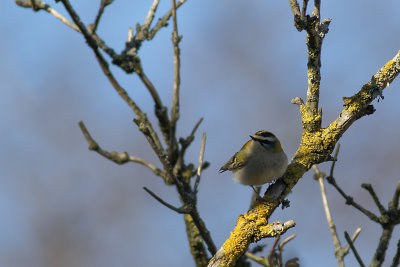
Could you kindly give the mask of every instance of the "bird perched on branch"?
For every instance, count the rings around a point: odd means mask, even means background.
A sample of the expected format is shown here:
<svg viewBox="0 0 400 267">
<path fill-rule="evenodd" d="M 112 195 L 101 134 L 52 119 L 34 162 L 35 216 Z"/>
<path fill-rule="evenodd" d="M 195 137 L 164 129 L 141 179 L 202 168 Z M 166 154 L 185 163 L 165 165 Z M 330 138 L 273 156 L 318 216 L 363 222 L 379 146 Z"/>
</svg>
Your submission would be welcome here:
<svg viewBox="0 0 400 267">
<path fill-rule="evenodd" d="M 254 189 L 255 184 L 259 186 L 272 181 L 283 175 L 287 168 L 288 160 L 286 155 L 281 146 L 280 142 L 276 136 L 270 132 L 266 131 L 257 131 L 254 135 L 250 135 L 251 139 L 243 145 L 244 146 L 221 167 L 219 173 L 229 170 L 232 171 L 235 182 L 246 185 L 250 185 Z"/>
</svg>

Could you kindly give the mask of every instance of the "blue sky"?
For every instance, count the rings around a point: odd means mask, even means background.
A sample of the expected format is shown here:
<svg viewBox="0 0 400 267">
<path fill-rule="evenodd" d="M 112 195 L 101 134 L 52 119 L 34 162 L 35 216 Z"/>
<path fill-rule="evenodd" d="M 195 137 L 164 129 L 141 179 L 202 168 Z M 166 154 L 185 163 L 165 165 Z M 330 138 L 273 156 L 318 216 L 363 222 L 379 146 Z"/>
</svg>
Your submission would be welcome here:
<svg viewBox="0 0 400 267">
<path fill-rule="evenodd" d="M 43 11 L 37 13 L 16 6 L 13 1 L 3 1 L 0 17 L 0 59 L 0 126 L 0 209 L 3 218 L 0 224 L 0 266 L 72 266 L 157 266 L 161 265 L 191 266 L 193 262 L 187 247 L 183 218 L 157 203 L 141 188 L 145 185 L 173 204 L 178 202 L 175 190 L 166 186 L 146 168 L 134 164 L 119 166 L 89 151 L 77 124 L 82 119 L 93 136 L 104 149 L 128 152 L 159 165 L 147 143 L 132 122 L 134 115 L 116 93 L 102 74 L 93 54 L 80 35 Z M 295 96 L 305 98 L 307 82 L 305 32 L 299 33 L 293 26 L 293 18 L 287 1 L 188 1 L 178 12 L 179 30 L 183 37 L 181 44 L 182 66 L 181 118 L 177 133 L 185 138 L 200 117 L 205 117 L 196 139 L 188 152 L 188 162 L 197 162 L 201 133 L 207 132 L 206 158 L 212 165 L 203 173 L 199 196 L 199 209 L 218 247 L 228 237 L 238 215 L 244 213 L 248 207 L 251 189 L 234 183 L 228 173 L 217 175 L 219 167 L 247 140 L 248 135 L 262 129 L 270 130 L 279 137 L 289 158 L 296 150 L 302 131 L 297 107 L 289 102 Z M 321 93 L 320 104 L 323 110 L 323 126 L 335 119 L 342 107 L 342 97 L 354 94 L 384 64 L 400 49 L 399 1 L 359 1 L 322 1 L 322 17 L 333 18 L 323 46 Z M 389 201 L 399 178 L 400 127 L 399 81 L 395 80 L 384 93 L 385 99 L 375 104 L 376 113 L 356 122 L 341 139 L 342 146 L 335 172 L 338 182 L 357 200 L 373 211 L 378 211 L 360 183 L 371 183 L 385 204 Z M 298 223 L 289 233 L 297 233 L 297 237 L 286 247 L 286 257 L 299 257 L 302 266 L 337 266 L 317 184 L 308 172 L 289 196 L 291 208 L 276 211 L 272 219 L 282 221 L 293 219 Z M 154 40 L 143 44 L 140 54 L 145 72 L 157 88 L 164 103 L 170 106 L 173 82 L 173 58 L 170 27 L 161 30 Z M 123 50 L 129 27 L 143 22 L 151 1 L 130 1 L 116 0 L 105 12 L 97 33 L 116 51 Z M 344 201 L 329 185 L 327 189 L 333 216 L 343 244 L 345 230 L 351 233 L 360 225 L 363 229 L 356 244 L 365 262 L 369 262 L 374 252 L 381 229 L 353 209 L 344 205 Z M 151 97 L 135 75 L 126 75 L 116 67 L 111 69 L 124 87 L 155 124 Z M 92 23 L 99 4 L 92 1 L 73 1 L 85 24 Z M 391 262 L 399 232 L 395 230 L 386 261 Z M 170 1 L 162 1 L 156 19 L 169 8 Z M 61 4 L 49 2 L 51 6 L 66 16 Z M 349 266 L 356 264 L 351 254 L 345 258 Z M 330 164 L 322 164 L 321 169 L 327 171 Z M 271 245 L 272 240 L 262 241 Z"/>
</svg>

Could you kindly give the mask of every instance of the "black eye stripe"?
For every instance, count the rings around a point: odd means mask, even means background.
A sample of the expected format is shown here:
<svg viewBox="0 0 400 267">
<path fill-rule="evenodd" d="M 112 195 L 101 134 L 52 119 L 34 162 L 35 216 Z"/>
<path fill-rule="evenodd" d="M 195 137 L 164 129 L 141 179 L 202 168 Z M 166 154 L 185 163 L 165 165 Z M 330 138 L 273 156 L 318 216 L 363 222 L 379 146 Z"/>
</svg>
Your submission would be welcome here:
<svg viewBox="0 0 400 267">
<path fill-rule="evenodd" d="M 260 139 L 256 140 L 263 144 L 269 145 L 274 144 L 275 141 L 265 140 L 267 139 L 263 140 L 265 139 Z"/>
</svg>

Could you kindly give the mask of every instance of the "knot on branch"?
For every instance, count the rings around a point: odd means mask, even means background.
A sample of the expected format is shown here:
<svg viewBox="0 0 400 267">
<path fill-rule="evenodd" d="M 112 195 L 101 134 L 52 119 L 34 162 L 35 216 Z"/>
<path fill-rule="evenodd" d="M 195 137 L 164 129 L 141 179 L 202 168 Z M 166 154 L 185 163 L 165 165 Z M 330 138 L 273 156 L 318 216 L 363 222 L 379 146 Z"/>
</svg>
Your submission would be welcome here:
<svg viewBox="0 0 400 267">
<path fill-rule="evenodd" d="M 118 164 L 123 164 L 129 161 L 129 156 L 127 152 L 119 153 L 115 151 L 112 151 L 110 154 L 110 159 Z"/>
<path fill-rule="evenodd" d="M 120 67 L 127 73 L 134 73 L 134 72 L 138 73 L 142 72 L 141 62 L 139 57 L 135 54 L 134 54 L 133 50 L 130 50 L 125 53 L 124 51 L 121 55 L 115 55 L 113 58 L 112 63 Z"/>
</svg>

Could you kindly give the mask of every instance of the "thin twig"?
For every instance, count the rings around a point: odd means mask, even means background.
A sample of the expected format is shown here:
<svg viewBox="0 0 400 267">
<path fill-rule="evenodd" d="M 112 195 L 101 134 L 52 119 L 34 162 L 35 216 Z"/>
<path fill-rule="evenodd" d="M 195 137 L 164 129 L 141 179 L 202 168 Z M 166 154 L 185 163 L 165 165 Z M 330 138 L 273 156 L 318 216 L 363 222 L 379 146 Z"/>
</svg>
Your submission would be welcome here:
<svg viewBox="0 0 400 267">
<path fill-rule="evenodd" d="M 387 212 L 385 208 L 381 203 L 373 189 L 372 185 L 370 184 L 366 184 L 364 183 L 360 186 L 363 188 L 367 190 L 370 194 L 378 208 L 381 215 L 384 216 Z"/>
<path fill-rule="evenodd" d="M 325 173 L 321 172 L 317 166 L 313 164 L 313 169 L 315 173 L 314 178 L 319 182 L 322 199 L 324 209 L 326 216 L 326 217 L 331 234 L 333 243 L 335 248 L 335 256 L 338 262 L 339 266 L 344 266 L 344 255 L 342 252 L 342 247 L 337 233 L 336 228 L 331 216 L 330 210 L 327 199 L 325 187 L 324 182 Z M 333 161 L 332 166 L 333 164 L 336 161 Z M 332 169 L 331 167 L 332 171 L 333 173 L 333 167 Z"/>
<path fill-rule="evenodd" d="M 44 10 L 52 15 L 58 19 L 66 25 L 70 27 L 76 31 L 80 33 L 80 31 L 78 27 L 63 16 L 54 9 L 44 2 L 35 0 L 30 1 L 16 0 L 16 4 L 22 7 L 27 8 L 34 8 L 32 4 L 34 1 L 36 6 L 36 10 Z"/>
<path fill-rule="evenodd" d="M 147 33 L 154 18 L 155 14 L 156 11 L 159 3 L 159 0 L 154 0 L 152 6 L 150 8 L 145 20 L 141 29 L 143 31 Z"/>
<path fill-rule="evenodd" d="M 312 15 L 312 16 L 316 16 L 314 17 L 318 18 L 318 22 L 320 19 L 320 0 L 314 0 L 314 9 Z"/>
<path fill-rule="evenodd" d="M 204 222 L 201 218 L 198 212 L 196 207 L 194 207 L 190 212 L 190 214 L 203 239 L 207 246 L 207 248 L 211 255 L 214 255 L 217 251 L 217 249 L 211 237 L 211 235 L 207 228 L 206 227 Z"/>
<path fill-rule="evenodd" d="M 296 237 L 296 234 L 294 234 L 286 238 L 280 243 L 278 247 L 280 251 L 282 251 L 283 247 L 290 241 Z"/>
<path fill-rule="evenodd" d="M 147 37 L 148 41 L 149 40 L 153 39 L 157 32 L 163 27 L 167 26 L 167 21 L 171 18 L 172 14 L 172 9 L 166 13 L 163 17 L 159 19 L 156 25 L 152 28 Z M 188 0 L 179 0 L 176 4 L 176 9 L 178 9 L 181 5 L 187 1 Z"/>
<path fill-rule="evenodd" d="M 380 223 L 380 220 L 378 216 L 364 208 L 360 205 L 354 201 L 354 199 L 350 196 L 347 195 L 337 184 L 334 178 L 332 177 L 328 177 L 327 181 L 333 186 L 334 186 L 337 191 L 345 198 L 347 206 L 348 205 L 350 205 L 354 207 L 364 214 L 373 221 Z"/>
<path fill-rule="evenodd" d="M 145 187 L 143 187 L 143 189 L 158 201 L 165 206 L 170 209 L 178 213 L 182 214 L 186 214 L 189 212 L 183 207 L 178 208 L 170 204 L 163 200 L 159 197 L 153 192 L 147 188 Z"/>
<path fill-rule="evenodd" d="M 200 180 L 203 164 L 204 155 L 205 149 L 206 137 L 206 133 L 203 133 L 201 146 L 199 158 L 197 171 L 196 175 L 197 175 L 195 182 L 193 191 L 194 191 L 195 194 L 197 194 L 198 187 Z"/>
<path fill-rule="evenodd" d="M 190 136 L 193 137 L 194 137 L 194 135 L 202 121 L 203 121 L 203 117 L 201 117 L 197 123 L 195 125 L 191 132 Z"/>
<path fill-rule="evenodd" d="M 333 175 L 334 167 L 335 167 L 338 156 L 338 154 L 340 150 L 340 143 L 337 143 L 335 152 L 331 166 L 330 171 L 330 176 L 333 177 Z"/>
<path fill-rule="evenodd" d="M 180 52 L 179 43 L 181 38 L 178 34 L 178 27 L 177 20 L 176 5 L 175 0 L 172 0 L 172 14 L 173 28 L 172 39 L 174 54 L 174 86 L 172 103 L 171 112 L 171 133 L 175 133 L 176 128 L 176 124 L 180 116 L 179 112 L 180 108 L 179 98 L 180 88 Z"/>
<path fill-rule="evenodd" d="M 156 106 L 156 108 L 162 108 L 163 105 L 161 100 L 159 96 L 157 91 L 154 86 L 148 78 L 143 71 L 141 72 L 139 72 L 138 75 L 143 83 L 146 87 L 150 93 Z"/>
<path fill-rule="evenodd" d="M 345 238 L 354 254 L 358 262 L 361 267 L 365 267 L 365 265 L 361 259 L 348 233 L 345 230 L 344 234 Z"/>
<path fill-rule="evenodd" d="M 250 252 L 245 252 L 245 256 L 250 259 L 254 261 L 263 266 L 269 266 L 266 258 L 264 257 L 259 257 L 254 254 Z"/>
<path fill-rule="evenodd" d="M 303 3 L 301 16 L 304 18 L 306 15 L 307 8 L 308 2 L 308 0 L 303 0 Z"/>
<path fill-rule="evenodd" d="M 195 125 L 190 134 L 187 138 L 180 138 L 179 142 L 181 143 L 181 148 L 179 154 L 179 158 L 182 159 L 183 159 L 184 156 L 187 149 L 194 140 L 194 136 L 199 126 L 203 120 L 203 117 L 199 119 L 199 120 Z"/>
<path fill-rule="evenodd" d="M 400 181 L 399 181 L 396 187 L 395 192 L 391 201 L 389 204 L 389 210 L 396 210 L 398 209 L 400 193 Z"/>
<path fill-rule="evenodd" d="M 106 6 L 110 5 L 113 1 L 114 0 L 101 0 L 99 9 L 95 19 L 95 22 L 91 25 L 90 26 L 92 27 L 89 27 L 91 33 L 94 34 L 96 31 L 102 15 Z"/>
<path fill-rule="evenodd" d="M 361 227 L 358 227 L 353 234 L 352 238 L 351 239 L 353 243 L 355 242 L 360 233 L 362 229 Z M 344 255 L 347 255 L 349 251 L 350 247 L 349 244 L 347 245 L 343 248 L 343 251 Z"/>
<path fill-rule="evenodd" d="M 152 164 L 142 159 L 137 157 L 131 156 L 126 152 L 120 153 L 114 152 L 109 152 L 101 148 L 98 144 L 92 137 L 86 127 L 82 121 L 80 121 L 79 126 L 89 146 L 89 150 L 95 151 L 99 154 L 108 159 L 118 164 L 124 164 L 128 162 L 133 162 L 138 163 L 149 168 L 156 176 L 164 177 L 165 175 L 163 171 Z"/>
</svg>

